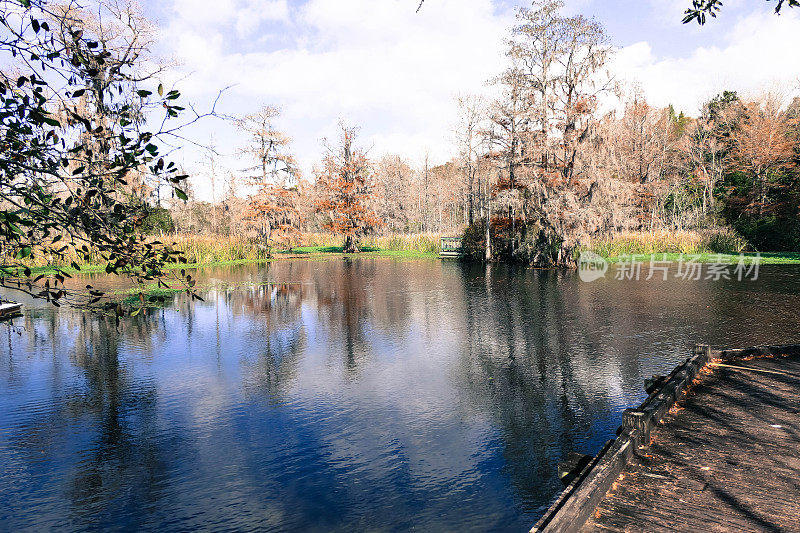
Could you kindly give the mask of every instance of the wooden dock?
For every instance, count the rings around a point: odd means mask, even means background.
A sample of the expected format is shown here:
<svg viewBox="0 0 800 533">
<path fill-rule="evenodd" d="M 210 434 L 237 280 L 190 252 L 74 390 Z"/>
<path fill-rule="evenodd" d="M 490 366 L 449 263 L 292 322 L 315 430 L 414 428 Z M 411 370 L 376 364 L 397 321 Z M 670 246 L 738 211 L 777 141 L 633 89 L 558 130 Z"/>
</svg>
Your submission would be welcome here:
<svg viewBox="0 0 800 533">
<path fill-rule="evenodd" d="M 440 258 L 460 258 L 463 252 L 462 243 L 462 239 L 459 237 L 442 237 L 440 241 Z"/>
<path fill-rule="evenodd" d="M 11 318 L 21 315 L 22 304 L 18 303 L 9 302 L 7 303 L 0 303 L 0 319 Z"/>
<path fill-rule="evenodd" d="M 644 532 L 677 531 L 800 531 L 800 345 L 792 345 L 712 352 L 708 346 L 696 346 L 693 356 L 667 376 L 639 408 L 625 411 L 618 438 L 610 443 L 583 469 L 531 531 Z"/>
</svg>

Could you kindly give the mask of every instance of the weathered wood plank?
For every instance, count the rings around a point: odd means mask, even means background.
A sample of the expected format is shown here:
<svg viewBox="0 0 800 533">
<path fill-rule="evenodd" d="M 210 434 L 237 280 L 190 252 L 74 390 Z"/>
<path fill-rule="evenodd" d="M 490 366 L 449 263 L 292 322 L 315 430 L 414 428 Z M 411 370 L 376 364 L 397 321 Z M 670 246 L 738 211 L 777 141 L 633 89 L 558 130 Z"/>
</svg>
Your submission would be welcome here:
<svg viewBox="0 0 800 533">
<path fill-rule="evenodd" d="M 656 384 L 660 384 L 640 407 L 624 411 L 622 431 L 561 495 L 531 531 L 800 531 L 800 345 L 754 347 L 741 350 L 712 351 L 706 346 L 697 346 L 693 356 Z"/>
<path fill-rule="evenodd" d="M 632 457 L 622 477 L 602 499 L 582 531 L 800 531 L 800 378 L 800 350 L 768 347 L 715 353 L 739 368 L 712 365 L 705 370 L 702 379 L 652 433 L 652 443 L 643 453 Z M 775 357 L 780 352 L 789 353 L 787 357 Z"/>
<path fill-rule="evenodd" d="M 638 448 L 648 443 L 653 429 L 682 396 L 699 371 L 711 360 L 711 349 L 706 345 L 698 345 L 693 352 L 693 356 L 677 367 L 648 398 L 637 410 L 626 410 L 621 431 L 617 439 L 608 445 L 576 480 L 557 500 L 531 530 L 533 532 L 543 531 L 576 532 L 585 524 L 605 494 L 622 474 Z"/>
<path fill-rule="evenodd" d="M 0 317 L 6 317 L 19 314 L 21 312 L 22 304 L 18 303 L 4 303 L 0 305 Z"/>
</svg>

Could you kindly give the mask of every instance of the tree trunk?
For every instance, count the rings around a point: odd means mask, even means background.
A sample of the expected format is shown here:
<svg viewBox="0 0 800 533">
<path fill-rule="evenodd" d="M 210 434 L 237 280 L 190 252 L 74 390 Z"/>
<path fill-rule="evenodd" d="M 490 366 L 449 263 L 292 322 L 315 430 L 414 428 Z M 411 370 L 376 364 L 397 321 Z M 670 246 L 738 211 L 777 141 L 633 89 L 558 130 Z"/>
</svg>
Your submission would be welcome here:
<svg viewBox="0 0 800 533">
<path fill-rule="evenodd" d="M 759 217 L 763 217 L 764 211 L 764 206 L 766 202 L 767 193 L 766 180 L 766 173 L 762 172 L 758 174 L 757 180 L 759 184 L 759 204 L 758 209 Z"/>
<path fill-rule="evenodd" d="M 486 221 L 485 228 L 485 258 L 486 262 L 490 262 L 492 259 L 491 231 L 490 225 L 491 223 L 491 204 L 489 200 L 487 207 Z"/>
<path fill-rule="evenodd" d="M 474 222 L 474 173 L 471 167 L 471 160 L 467 167 L 468 177 L 468 218 L 467 222 L 468 226 L 472 226 Z"/>
<path fill-rule="evenodd" d="M 272 258 L 270 242 L 271 232 L 271 225 L 269 221 L 265 221 L 263 224 L 262 229 L 263 234 L 266 253 L 266 258 Z"/>
<path fill-rule="evenodd" d="M 343 253 L 358 253 L 359 251 L 356 244 L 354 236 L 350 235 L 346 235 L 345 240 L 343 247 Z"/>
<path fill-rule="evenodd" d="M 513 206 L 509 206 L 509 216 L 511 220 L 511 228 L 510 251 L 510 257 L 513 258 L 515 251 L 516 232 L 515 219 L 515 215 Z"/>
</svg>

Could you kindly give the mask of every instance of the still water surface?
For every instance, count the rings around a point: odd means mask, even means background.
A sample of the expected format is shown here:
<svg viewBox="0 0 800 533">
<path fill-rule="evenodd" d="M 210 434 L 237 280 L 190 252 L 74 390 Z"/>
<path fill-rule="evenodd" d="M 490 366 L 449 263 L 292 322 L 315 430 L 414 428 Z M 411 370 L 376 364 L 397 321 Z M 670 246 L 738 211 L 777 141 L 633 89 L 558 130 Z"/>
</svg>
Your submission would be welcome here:
<svg viewBox="0 0 800 533">
<path fill-rule="evenodd" d="M 218 288 L 204 292 L 205 303 L 179 297 L 167 307 L 122 322 L 40 304 L 28 305 L 15 330 L 0 325 L 0 530 L 247 530 L 344 531 L 463 530 L 526 531 L 561 490 L 555 465 L 572 450 L 595 454 L 619 426 L 621 410 L 642 400 L 644 378 L 671 370 L 698 341 L 725 347 L 800 341 L 800 268 L 762 266 L 759 281 L 580 281 L 575 274 L 496 266 L 467 266 L 451 262 L 378 259 L 334 259 L 203 270 L 198 277 Z"/>
</svg>

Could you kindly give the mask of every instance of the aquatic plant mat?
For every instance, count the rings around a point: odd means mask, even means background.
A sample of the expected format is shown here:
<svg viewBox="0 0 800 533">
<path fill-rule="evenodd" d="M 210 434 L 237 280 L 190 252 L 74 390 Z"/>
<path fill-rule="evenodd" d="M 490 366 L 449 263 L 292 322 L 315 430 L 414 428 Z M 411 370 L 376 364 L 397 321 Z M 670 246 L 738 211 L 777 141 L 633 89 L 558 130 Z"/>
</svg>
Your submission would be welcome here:
<svg viewBox="0 0 800 533">
<path fill-rule="evenodd" d="M 625 411 L 619 438 L 610 442 L 578 476 L 531 531 L 773 531 L 800 531 L 800 344 L 713 352 L 706 346 L 698 346 L 693 356 L 673 371 L 639 408 Z"/>
</svg>

